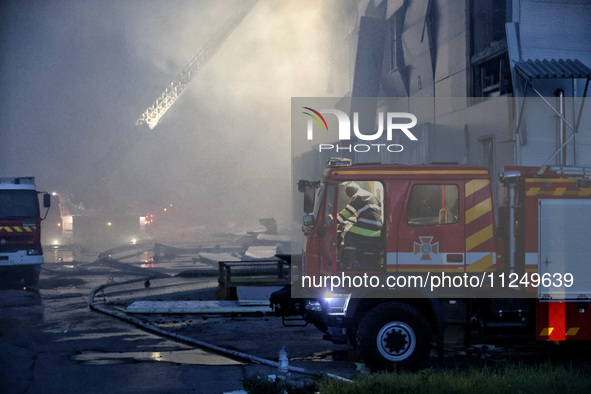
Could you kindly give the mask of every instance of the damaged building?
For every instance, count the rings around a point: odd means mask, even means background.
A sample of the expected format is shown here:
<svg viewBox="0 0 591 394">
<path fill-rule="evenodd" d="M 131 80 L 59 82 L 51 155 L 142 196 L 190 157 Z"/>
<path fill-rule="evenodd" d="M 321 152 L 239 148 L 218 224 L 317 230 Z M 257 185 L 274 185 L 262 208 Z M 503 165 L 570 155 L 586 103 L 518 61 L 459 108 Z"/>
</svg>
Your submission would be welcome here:
<svg viewBox="0 0 591 394">
<path fill-rule="evenodd" d="M 591 121 L 590 111 L 585 104 L 591 72 L 591 45 L 587 39 L 591 32 L 591 3 L 576 1 L 506 0 L 502 1 L 440 0 L 361 0 L 335 3 L 336 11 L 333 17 L 328 95 L 335 97 L 335 106 L 352 115 L 359 107 L 371 113 L 406 112 L 415 114 L 419 121 L 412 131 L 419 141 L 414 143 L 399 134 L 386 142 L 403 144 L 403 151 L 393 153 L 386 150 L 344 149 L 322 152 L 315 148 L 304 153 L 294 152 L 294 180 L 319 178 L 329 156 L 351 157 L 357 163 L 370 162 L 412 164 L 450 163 L 483 165 L 494 175 L 508 165 L 536 166 L 551 165 L 591 166 L 591 135 L 588 131 Z M 360 128 L 368 134 L 377 129 L 377 118 L 360 119 Z M 497 197 L 503 192 L 493 175 Z M 293 115 L 302 112 L 297 101 L 292 110 Z M 297 198 L 295 211 L 301 212 Z"/>
</svg>

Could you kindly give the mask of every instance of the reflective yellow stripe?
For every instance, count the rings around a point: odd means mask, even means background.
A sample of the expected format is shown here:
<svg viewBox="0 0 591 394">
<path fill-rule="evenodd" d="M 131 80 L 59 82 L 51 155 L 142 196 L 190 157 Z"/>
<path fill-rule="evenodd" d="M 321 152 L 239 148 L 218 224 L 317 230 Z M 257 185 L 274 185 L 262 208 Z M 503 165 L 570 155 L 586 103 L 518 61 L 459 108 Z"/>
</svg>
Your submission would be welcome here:
<svg viewBox="0 0 591 394">
<path fill-rule="evenodd" d="M 489 180 L 473 180 L 471 181 L 466 183 L 465 194 L 466 198 L 467 197 L 471 195 L 480 190 L 488 185 L 489 185 Z"/>
<path fill-rule="evenodd" d="M 340 214 L 345 220 L 349 219 L 349 218 L 354 215 L 349 211 L 345 209 L 341 211 Z"/>
<path fill-rule="evenodd" d="M 12 227 L 4 226 L 5 227 L 0 227 L 0 231 L 5 231 L 11 233 L 15 231 L 20 233 L 23 232 L 32 232 L 36 230 L 36 226 L 28 227 L 24 227 L 16 226 Z"/>
<path fill-rule="evenodd" d="M 558 187 L 553 191 L 552 195 L 557 196 L 561 196 L 565 194 L 566 188 L 564 187 Z"/>
<path fill-rule="evenodd" d="M 580 196 L 591 196 L 591 188 L 586 188 L 576 191 L 568 190 L 564 187 L 559 187 L 555 189 L 551 190 L 543 190 L 542 192 L 540 187 L 532 187 L 527 190 L 526 194 L 529 196 L 544 195 L 561 196 L 565 195 Z"/>
<path fill-rule="evenodd" d="M 367 237 L 379 237 L 381 234 L 381 230 L 373 230 L 361 228 L 354 226 L 348 231 L 352 233 L 353 233 Z"/>
<path fill-rule="evenodd" d="M 488 226 L 477 232 L 466 239 L 466 250 L 467 252 L 481 244 L 485 242 L 493 237 L 493 228 L 492 224 Z"/>
<path fill-rule="evenodd" d="M 540 336 L 549 336 L 552 332 L 554 329 L 553 327 L 543 328 L 539 335 Z"/>
<path fill-rule="evenodd" d="M 493 266 L 493 254 L 492 252 L 487 255 L 466 267 L 466 272 L 483 272 L 487 270 L 489 268 Z"/>
<path fill-rule="evenodd" d="M 578 332 L 580 328 L 578 327 L 571 327 L 573 328 L 569 328 L 566 334 L 566 336 L 575 336 Z"/>
<path fill-rule="evenodd" d="M 551 178 L 528 178 L 527 180 L 526 178 L 526 183 L 545 183 L 549 182 L 554 183 L 565 183 L 576 182 L 576 179 L 571 179 Z"/>
<path fill-rule="evenodd" d="M 466 211 L 466 225 L 473 221 L 492 210 L 492 201 L 490 197 L 485 200 L 471 208 Z"/>
</svg>

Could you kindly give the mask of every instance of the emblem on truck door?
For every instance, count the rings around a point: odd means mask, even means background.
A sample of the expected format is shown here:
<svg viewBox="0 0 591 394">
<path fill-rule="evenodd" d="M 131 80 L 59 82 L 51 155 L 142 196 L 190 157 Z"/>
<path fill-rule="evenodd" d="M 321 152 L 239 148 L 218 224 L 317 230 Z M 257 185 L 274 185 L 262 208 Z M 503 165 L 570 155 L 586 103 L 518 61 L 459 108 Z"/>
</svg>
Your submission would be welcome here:
<svg viewBox="0 0 591 394">
<path fill-rule="evenodd" d="M 432 253 L 436 255 L 438 254 L 439 244 L 438 242 L 432 244 L 433 237 L 424 236 L 426 237 L 419 236 L 421 243 L 414 242 L 414 255 L 421 253 L 422 255 L 420 260 L 431 260 L 430 254 Z"/>
</svg>

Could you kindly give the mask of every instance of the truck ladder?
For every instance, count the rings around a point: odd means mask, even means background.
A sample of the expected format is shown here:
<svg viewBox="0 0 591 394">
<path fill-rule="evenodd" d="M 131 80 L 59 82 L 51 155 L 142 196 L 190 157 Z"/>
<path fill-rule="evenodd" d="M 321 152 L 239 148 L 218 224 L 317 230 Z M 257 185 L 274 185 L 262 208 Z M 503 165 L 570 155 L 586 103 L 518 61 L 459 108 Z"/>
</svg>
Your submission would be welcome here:
<svg viewBox="0 0 591 394">
<path fill-rule="evenodd" d="M 136 122 L 136 126 L 143 126 L 147 125 L 152 130 L 164 114 L 174 103 L 185 90 L 195 75 L 217 51 L 223 43 L 249 12 L 256 2 L 256 0 L 248 0 L 240 10 L 229 19 L 207 44 L 204 48 L 199 51 L 190 62 L 178 75 L 175 81 L 171 82 L 169 85 L 149 108 L 145 110 Z"/>
</svg>

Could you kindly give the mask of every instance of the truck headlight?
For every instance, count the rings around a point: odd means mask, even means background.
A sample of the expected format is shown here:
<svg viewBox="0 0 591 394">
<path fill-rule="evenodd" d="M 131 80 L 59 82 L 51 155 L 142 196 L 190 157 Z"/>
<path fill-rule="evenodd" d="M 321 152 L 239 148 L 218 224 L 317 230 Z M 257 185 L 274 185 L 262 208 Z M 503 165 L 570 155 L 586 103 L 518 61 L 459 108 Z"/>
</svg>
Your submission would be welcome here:
<svg viewBox="0 0 591 394">
<path fill-rule="evenodd" d="M 42 248 L 40 247 L 35 247 L 31 248 L 28 248 L 27 251 L 27 255 L 42 255 L 43 253 Z"/>
<path fill-rule="evenodd" d="M 335 315 L 342 316 L 346 315 L 348 304 L 352 294 L 336 294 L 329 292 L 327 292 L 324 297 L 324 301 L 328 315 Z"/>
<path fill-rule="evenodd" d="M 318 300 L 306 300 L 305 305 L 305 309 L 310 311 L 317 312 L 321 312 L 322 310 L 322 306 Z"/>
</svg>

